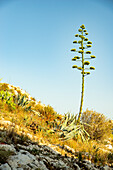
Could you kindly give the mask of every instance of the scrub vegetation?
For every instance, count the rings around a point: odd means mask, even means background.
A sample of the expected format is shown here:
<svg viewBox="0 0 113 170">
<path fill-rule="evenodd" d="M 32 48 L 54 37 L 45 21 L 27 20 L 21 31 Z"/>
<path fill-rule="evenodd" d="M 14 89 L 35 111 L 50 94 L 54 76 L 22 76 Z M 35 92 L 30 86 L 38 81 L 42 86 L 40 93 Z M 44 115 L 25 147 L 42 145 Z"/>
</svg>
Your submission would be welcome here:
<svg viewBox="0 0 113 170">
<path fill-rule="evenodd" d="M 107 119 L 103 114 L 98 113 L 94 111 L 87 110 L 82 114 L 81 119 L 82 123 L 77 125 L 77 115 L 73 115 L 70 113 L 63 115 L 58 114 L 51 106 L 44 106 L 41 102 L 37 102 L 33 97 L 29 98 L 27 91 L 23 94 L 21 88 L 20 90 L 12 85 L 12 87 L 5 83 L 0 83 L 0 144 L 9 144 L 14 143 L 16 146 L 18 143 L 23 144 L 28 140 L 39 143 L 47 144 L 51 144 L 55 145 L 60 146 L 58 150 L 62 155 L 66 155 L 71 156 L 78 157 L 79 160 L 83 160 L 86 159 L 99 165 L 103 165 L 106 164 L 111 165 L 113 162 L 113 150 L 107 146 L 113 146 L 113 136 L 112 132 L 113 124 L 112 120 Z M 76 152 L 70 151 L 65 150 L 66 146 L 68 146 Z M 83 126 L 81 134 L 80 133 L 81 126 Z M 7 155 L 7 153 L 4 153 L 4 159 Z M 0 154 L 1 156 L 3 152 L 1 149 Z M 81 135 L 85 133 L 85 136 Z M 10 155 L 14 153 L 8 153 Z"/>
</svg>

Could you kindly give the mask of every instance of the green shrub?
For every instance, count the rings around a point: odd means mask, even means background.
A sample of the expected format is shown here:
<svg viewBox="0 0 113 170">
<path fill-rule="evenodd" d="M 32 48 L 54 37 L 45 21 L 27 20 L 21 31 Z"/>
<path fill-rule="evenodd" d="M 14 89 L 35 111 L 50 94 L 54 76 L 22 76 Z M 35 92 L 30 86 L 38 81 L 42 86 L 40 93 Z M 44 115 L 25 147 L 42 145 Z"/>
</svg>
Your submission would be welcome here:
<svg viewBox="0 0 113 170">
<path fill-rule="evenodd" d="M 4 164 L 5 163 L 6 163 L 8 158 L 10 157 L 8 156 L 14 155 L 14 152 L 10 151 L 2 150 L 0 150 L 0 163 Z"/>
<path fill-rule="evenodd" d="M 51 121 L 55 119 L 56 117 L 56 113 L 53 108 L 49 105 L 45 107 L 44 108 L 44 116 L 47 120 Z"/>
<path fill-rule="evenodd" d="M 113 153 L 109 153 L 108 156 L 108 161 L 109 163 L 113 163 Z"/>
<path fill-rule="evenodd" d="M 95 140 L 99 140 L 108 139 L 108 138 L 112 132 L 111 133 L 112 126 L 111 121 L 106 118 L 103 114 L 98 113 L 94 111 L 90 111 L 87 109 L 82 115 L 81 119 L 83 123 L 86 123 L 90 125 L 91 126 L 85 126 L 86 131 L 89 133 L 91 139 Z"/>
<path fill-rule="evenodd" d="M 9 90 L 8 85 L 7 83 L 6 83 L 0 83 L 0 92 L 2 90 L 6 91 L 8 88 Z"/>
</svg>

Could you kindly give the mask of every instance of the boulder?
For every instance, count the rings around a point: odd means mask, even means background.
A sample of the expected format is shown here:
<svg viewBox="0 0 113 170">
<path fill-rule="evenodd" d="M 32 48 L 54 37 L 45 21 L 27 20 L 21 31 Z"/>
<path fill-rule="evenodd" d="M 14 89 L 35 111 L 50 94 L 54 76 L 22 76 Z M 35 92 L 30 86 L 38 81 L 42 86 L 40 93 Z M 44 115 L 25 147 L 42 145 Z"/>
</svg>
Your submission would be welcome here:
<svg viewBox="0 0 113 170">
<path fill-rule="evenodd" d="M 10 166 L 6 163 L 4 165 L 3 163 L 0 167 L 0 170 L 11 170 Z"/>
</svg>

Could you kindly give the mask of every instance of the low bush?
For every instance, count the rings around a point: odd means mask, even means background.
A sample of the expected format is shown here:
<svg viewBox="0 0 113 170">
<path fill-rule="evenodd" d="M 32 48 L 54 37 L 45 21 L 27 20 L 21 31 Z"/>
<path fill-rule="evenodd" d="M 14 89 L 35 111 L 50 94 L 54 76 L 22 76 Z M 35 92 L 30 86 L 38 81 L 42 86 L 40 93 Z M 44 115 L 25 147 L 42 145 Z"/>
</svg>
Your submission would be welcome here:
<svg viewBox="0 0 113 170">
<path fill-rule="evenodd" d="M 108 138 L 112 132 L 112 124 L 110 120 L 106 118 L 103 114 L 98 113 L 94 111 L 89 111 L 88 109 L 82 114 L 82 118 L 81 119 L 83 123 L 86 123 L 90 125 L 91 126 L 85 126 L 86 131 L 89 133 L 91 139 L 95 140 L 99 140 L 108 139 Z"/>
<path fill-rule="evenodd" d="M 8 158 L 10 158 L 8 157 L 15 154 L 11 151 L 1 150 L 0 151 L 0 163 L 4 164 L 5 163 L 6 163 Z"/>
</svg>

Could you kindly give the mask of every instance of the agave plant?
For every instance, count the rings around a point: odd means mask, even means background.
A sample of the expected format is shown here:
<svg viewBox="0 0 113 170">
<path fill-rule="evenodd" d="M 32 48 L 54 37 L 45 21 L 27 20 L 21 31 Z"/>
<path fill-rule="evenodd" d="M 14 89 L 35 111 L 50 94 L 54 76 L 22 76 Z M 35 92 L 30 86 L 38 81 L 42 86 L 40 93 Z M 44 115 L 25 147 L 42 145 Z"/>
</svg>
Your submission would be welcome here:
<svg viewBox="0 0 113 170">
<path fill-rule="evenodd" d="M 13 101 L 13 94 L 7 91 L 2 90 L 1 92 L 0 90 L 0 99 L 9 106 L 14 109 L 15 109 L 15 103 Z"/>
<path fill-rule="evenodd" d="M 86 31 L 85 27 L 83 23 L 78 30 L 79 32 L 79 34 L 76 34 L 75 37 L 77 37 L 77 40 L 74 40 L 73 43 L 75 43 L 79 45 L 79 49 L 81 50 L 74 50 L 74 48 L 70 50 L 76 53 L 78 53 L 78 55 L 82 55 L 80 56 L 82 57 L 78 56 L 78 59 L 77 56 L 73 58 L 72 59 L 73 62 L 77 62 L 81 64 L 79 66 L 77 65 L 73 65 L 72 68 L 80 70 L 83 70 L 81 71 L 82 77 L 82 92 L 80 105 L 80 109 L 78 117 L 78 123 L 79 125 L 79 122 L 81 127 L 81 122 L 80 124 L 81 118 L 83 105 L 84 91 L 84 85 L 85 77 L 90 74 L 90 72 L 86 72 L 86 70 L 90 70 L 91 71 L 96 69 L 93 66 L 89 67 L 90 63 L 91 62 L 85 60 L 88 59 L 88 60 L 96 58 L 94 55 L 91 55 L 91 56 L 87 58 L 86 56 L 90 56 L 88 55 L 91 54 L 91 51 L 87 50 L 89 51 L 85 51 L 88 49 L 91 47 L 92 47 L 92 42 L 87 39 L 89 38 L 85 37 L 88 35 L 87 29 Z"/>
<path fill-rule="evenodd" d="M 27 97 L 25 96 L 27 95 L 23 95 L 23 96 L 20 94 L 16 95 L 18 96 L 13 96 L 14 98 L 14 102 L 17 106 L 21 106 L 21 107 L 25 108 L 26 111 L 31 110 L 31 106 L 27 107 L 26 107 L 29 103 L 29 101 Z"/>
<path fill-rule="evenodd" d="M 84 123 L 80 122 L 78 125 L 77 118 L 77 114 L 76 116 L 68 114 L 67 116 L 66 114 L 66 119 L 61 127 L 62 132 L 60 134 L 62 140 L 67 140 L 71 139 L 82 140 L 84 142 L 88 140 L 89 140 L 90 136 L 89 135 L 84 128 Z"/>
<path fill-rule="evenodd" d="M 57 123 L 55 127 L 49 132 L 55 132 L 59 134 L 61 140 L 67 140 L 71 139 L 82 140 L 84 142 L 88 140 L 89 140 L 90 136 L 89 135 L 85 130 L 84 128 L 84 124 L 86 125 L 88 124 L 80 122 L 78 125 L 77 120 L 77 115 L 74 115 L 76 116 L 70 114 L 69 112 L 67 115 L 66 113 L 64 117 L 61 121 L 59 125 Z"/>
</svg>

